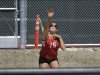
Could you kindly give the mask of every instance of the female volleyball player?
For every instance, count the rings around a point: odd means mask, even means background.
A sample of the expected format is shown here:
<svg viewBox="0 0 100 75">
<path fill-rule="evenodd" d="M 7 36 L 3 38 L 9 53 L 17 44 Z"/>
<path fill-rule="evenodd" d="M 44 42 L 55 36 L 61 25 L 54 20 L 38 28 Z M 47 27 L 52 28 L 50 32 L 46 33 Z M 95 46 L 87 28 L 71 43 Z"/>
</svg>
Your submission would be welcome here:
<svg viewBox="0 0 100 75">
<path fill-rule="evenodd" d="M 62 37 L 55 33 L 58 31 L 58 27 L 56 23 L 52 23 L 50 24 L 52 18 L 54 14 L 54 13 L 53 9 L 49 9 L 48 12 L 48 16 L 45 28 L 44 29 L 42 39 L 42 47 L 40 52 L 39 63 L 39 68 L 59 68 L 60 67 L 57 57 L 57 52 L 59 47 L 61 47 L 62 50 L 65 50 L 65 45 L 62 38 L 60 38 Z"/>
</svg>

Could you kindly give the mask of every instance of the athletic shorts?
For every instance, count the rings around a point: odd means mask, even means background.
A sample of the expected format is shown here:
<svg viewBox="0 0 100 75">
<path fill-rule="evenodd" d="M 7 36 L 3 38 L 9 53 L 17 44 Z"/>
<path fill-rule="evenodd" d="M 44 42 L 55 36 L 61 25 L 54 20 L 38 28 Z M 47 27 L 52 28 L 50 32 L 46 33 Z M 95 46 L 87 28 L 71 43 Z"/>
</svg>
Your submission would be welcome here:
<svg viewBox="0 0 100 75">
<path fill-rule="evenodd" d="M 50 60 L 48 60 L 40 56 L 39 59 L 39 64 L 46 63 L 48 63 L 50 65 L 51 62 L 53 61 L 57 61 L 59 60 L 57 58 Z M 58 62 L 58 63 L 59 63 L 60 62 Z"/>
</svg>

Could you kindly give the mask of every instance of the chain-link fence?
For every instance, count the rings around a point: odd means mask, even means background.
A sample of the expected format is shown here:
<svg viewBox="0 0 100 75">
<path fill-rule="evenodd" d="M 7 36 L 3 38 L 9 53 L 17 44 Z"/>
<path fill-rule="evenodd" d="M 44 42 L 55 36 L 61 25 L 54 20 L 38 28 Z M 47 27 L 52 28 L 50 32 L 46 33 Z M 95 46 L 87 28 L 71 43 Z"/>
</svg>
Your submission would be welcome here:
<svg viewBox="0 0 100 75">
<path fill-rule="evenodd" d="M 99 25 L 100 21 L 100 1 L 98 0 L 28 0 L 27 7 L 28 5 L 27 10 L 28 8 L 27 13 L 28 11 L 27 16 L 28 18 L 27 29 L 28 27 L 27 32 L 27 44 L 34 44 L 34 38 L 35 26 L 35 22 L 36 14 L 40 14 L 40 17 L 44 26 L 45 26 L 45 24 L 47 17 L 47 11 L 49 8 L 53 8 L 55 12 L 55 14 L 53 18 L 52 19 L 53 22 L 57 22 L 57 23 L 59 27 L 59 29 L 58 34 L 61 35 L 64 40 L 65 43 L 68 44 L 87 44 L 94 43 L 92 44 L 99 43 L 100 43 L 100 23 Z M 39 43 L 41 43 L 41 41 L 42 31 L 40 27 L 40 34 Z"/>
<path fill-rule="evenodd" d="M 68 44 L 89 44 L 91 43 L 96 44 L 100 43 L 100 27 L 99 23 L 100 19 L 100 1 L 98 0 L 41 0 L 27 0 L 27 44 L 34 44 L 35 24 L 36 15 L 39 14 L 43 24 L 44 27 L 47 17 L 47 11 L 49 8 L 53 8 L 55 12 L 53 19 L 52 17 L 52 22 L 57 22 L 59 29 L 58 34 L 61 35 L 64 40 L 65 43 Z M 14 35 L 15 29 L 15 24 L 14 11 L 0 11 L 0 35 L 3 36 L 10 36 Z M 0 8 L 13 8 L 14 6 L 14 0 L 1 0 L 0 4 Z M 41 44 L 42 31 L 40 26 L 40 32 L 39 43 Z"/>
<path fill-rule="evenodd" d="M 15 24 L 14 11 L 12 10 L 13 11 L 9 10 L 11 11 L 7 10 L 2 10 L 4 11 L 0 11 L 0 36 L 13 36 L 15 32 Z M 0 0 L 0 8 L 14 8 L 14 0 Z"/>
</svg>

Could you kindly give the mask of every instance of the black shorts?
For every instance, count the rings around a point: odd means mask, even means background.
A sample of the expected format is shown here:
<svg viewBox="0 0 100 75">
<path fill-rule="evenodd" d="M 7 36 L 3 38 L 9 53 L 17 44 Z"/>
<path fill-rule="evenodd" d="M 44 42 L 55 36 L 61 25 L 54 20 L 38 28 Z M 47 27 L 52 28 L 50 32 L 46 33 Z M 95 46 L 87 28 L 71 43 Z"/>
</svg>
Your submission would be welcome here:
<svg viewBox="0 0 100 75">
<path fill-rule="evenodd" d="M 48 60 L 40 56 L 39 59 L 39 64 L 46 63 L 48 63 L 50 65 L 51 62 L 53 61 L 57 61 L 59 60 L 57 58 L 50 60 Z M 60 62 L 58 62 L 58 63 L 59 63 Z"/>
</svg>

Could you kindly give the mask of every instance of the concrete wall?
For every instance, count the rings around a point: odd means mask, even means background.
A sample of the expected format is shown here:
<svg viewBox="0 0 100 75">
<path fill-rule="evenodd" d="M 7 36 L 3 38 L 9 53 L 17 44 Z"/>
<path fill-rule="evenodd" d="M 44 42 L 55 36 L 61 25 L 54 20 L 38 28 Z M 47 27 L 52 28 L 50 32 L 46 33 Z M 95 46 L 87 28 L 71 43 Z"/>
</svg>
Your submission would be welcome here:
<svg viewBox="0 0 100 75">
<path fill-rule="evenodd" d="M 39 52 L 41 50 L 26 49 L 28 50 L 18 50 L 14 49 L 12 50 L 0 50 L 0 58 L 1 56 L 0 61 L 0 68 L 38 68 L 38 64 Z M 81 50 L 77 51 L 59 51 L 58 54 L 58 58 L 60 65 L 61 68 L 76 67 L 100 67 L 100 55 L 99 57 L 100 53 L 100 49 L 99 47 L 97 51 L 85 51 L 87 50 L 79 51 Z"/>
</svg>

